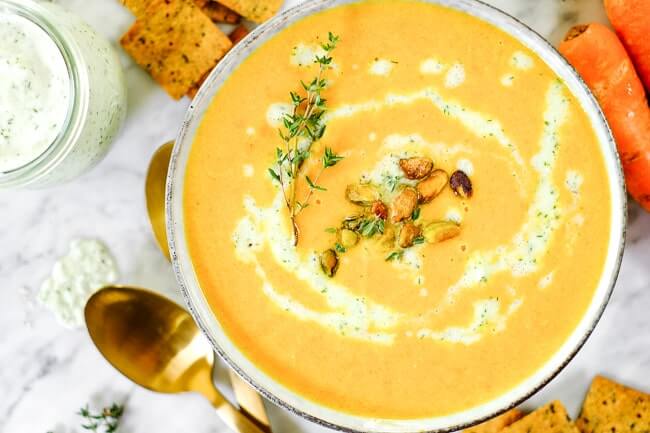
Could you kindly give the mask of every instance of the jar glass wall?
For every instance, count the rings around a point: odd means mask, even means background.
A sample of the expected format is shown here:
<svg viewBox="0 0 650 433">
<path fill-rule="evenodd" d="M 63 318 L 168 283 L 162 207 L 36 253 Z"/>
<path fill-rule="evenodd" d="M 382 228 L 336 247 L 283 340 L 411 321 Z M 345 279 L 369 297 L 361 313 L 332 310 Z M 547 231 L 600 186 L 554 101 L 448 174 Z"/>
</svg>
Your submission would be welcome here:
<svg viewBox="0 0 650 433">
<path fill-rule="evenodd" d="M 116 53 L 107 40 L 99 35 L 77 16 L 52 3 L 36 3 L 30 0 L 0 0 L 0 22 L 7 33 L 0 41 L 0 66 L 3 70 L 4 84 L 0 82 L 0 188 L 27 186 L 36 187 L 51 185 L 69 180 L 83 173 L 102 159 L 108 151 L 124 120 L 126 113 L 126 88 L 123 73 Z M 50 136 L 42 131 L 51 128 L 51 142 L 46 142 Z M 58 62 L 63 66 L 57 69 Z"/>
</svg>

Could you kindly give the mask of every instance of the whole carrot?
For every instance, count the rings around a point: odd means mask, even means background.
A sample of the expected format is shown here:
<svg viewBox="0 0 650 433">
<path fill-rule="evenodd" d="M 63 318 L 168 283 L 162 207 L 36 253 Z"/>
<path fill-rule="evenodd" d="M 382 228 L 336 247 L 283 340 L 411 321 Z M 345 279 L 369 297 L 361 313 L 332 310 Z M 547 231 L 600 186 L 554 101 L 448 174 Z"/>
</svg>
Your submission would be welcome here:
<svg viewBox="0 0 650 433">
<path fill-rule="evenodd" d="M 612 24 L 626 49 L 647 91 L 650 92 L 650 40 L 650 0 L 605 0 L 604 3 L 608 18 Z"/>
<path fill-rule="evenodd" d="M 597 98 L 613 132 L 625 174 L 628 191 L 646 210 L 650 212 L 650 113 L 643 86 L 623 46 L 615 34 L 601 23 L 573 27 L 567 34 L 559 49 L 566 59 L 575 67 Z"/>
</svg>

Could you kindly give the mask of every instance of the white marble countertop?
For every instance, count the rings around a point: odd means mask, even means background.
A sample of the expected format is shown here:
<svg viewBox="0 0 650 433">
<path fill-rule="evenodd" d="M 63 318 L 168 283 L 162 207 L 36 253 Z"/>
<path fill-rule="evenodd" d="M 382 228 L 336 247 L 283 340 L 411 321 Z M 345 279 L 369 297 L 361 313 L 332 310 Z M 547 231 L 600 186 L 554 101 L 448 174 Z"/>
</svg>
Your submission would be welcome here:
<svg viewBox="0 0 650 433">
<path fill-rule="evenodd" d="M 202 433 L 227 431 L 207 402 L 194 395 L 158 395 L 136 387 L 116 372 L 98 353 L 83 330 L 72 331 L 63 328 L 34 300 L 38 289 L 56 259 L 66 252 L 70 240 L 76 237 L 96 237 L 108 243 L 119 263 L 122 282 L 154 288 L 173 295 L 176 288 L 170 266 L 158 250 L 149 229 L 144 202 L 144 175 L 149 158 L 158 145 L 174 137 L 188 103 L 171 101 L 138 66 L 122 54 L 129 88 L 129 117 L 120 137 L 108 157 L 90 173 L 71 183 L 48 190 L 0 193 L 0 288 L 5 299 L 0 305 L 0 433 L 80 432 L 77 410 L 88 402 L 97 407 L 115 401 L 127 402 L 120 433 L 148 432 L 165 433 L 189 432 Z M 611 302 L 595 332 L 571 364 L 551 384 L 525 404 L 531 407 L 554 398 L 562 400 L 575 416 L 590 381 L 595 374 L 604 373 L 631 385 L 650 391 L 650 216 L 633 204 L 630 208 L 629 237 L 620 277 Z M 600 0 L 490 0 L 489 2 L 515 15 L 555 44 L 572 23 L 605 19 Z M 132 18 L 115 0 L 58 0 L 83 18 L 114 42 L 129 27 Z M 269 405 L 276 432 L 314 432 L 323 430 Z"/>
</svg>

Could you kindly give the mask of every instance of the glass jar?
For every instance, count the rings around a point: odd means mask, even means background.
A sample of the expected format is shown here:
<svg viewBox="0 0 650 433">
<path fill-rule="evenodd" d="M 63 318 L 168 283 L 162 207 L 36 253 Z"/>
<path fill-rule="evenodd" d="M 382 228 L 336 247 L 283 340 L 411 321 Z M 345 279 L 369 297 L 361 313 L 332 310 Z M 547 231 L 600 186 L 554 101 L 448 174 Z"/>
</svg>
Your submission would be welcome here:
<svg viewBox="0 0 650 433">
<path fill-rule="evenodd" d="M 83 173 L 102 159 L 108 151 L 124 120 L 126 113 L 126 88 L 123 73 L 116 53 L 106 39 L 99 35 L 77 16 L 52 3 L 37 3 L 30 0 L 0 0 L 0 72 L 4 83 L 0 82 L 0 188 L 15 187 L 41 187 L 69 180 Z"/>
</svg>

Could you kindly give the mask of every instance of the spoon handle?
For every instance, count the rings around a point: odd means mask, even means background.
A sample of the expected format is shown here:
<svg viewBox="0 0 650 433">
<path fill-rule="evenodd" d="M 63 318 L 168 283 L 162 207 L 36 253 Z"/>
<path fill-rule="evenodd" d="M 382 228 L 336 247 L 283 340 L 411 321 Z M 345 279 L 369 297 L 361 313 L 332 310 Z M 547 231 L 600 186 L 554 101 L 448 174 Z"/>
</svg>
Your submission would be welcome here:
<svg viewBox="0 0 650 433">
<path fill-rule="evenodd" d="M 271 428 L 261 395 L 240 378 L 233 370 L 229 368 L 229 375 L 231 384 L 237 401 L 242 412 L 243 412 L 255 421 L 258 426 L 267 433 L 271 433 Z"/>
<path fill-rule="evenodd" d="M 224 399 L 220 403 L 212 402 L 219 416 L 227 426 L 231 428 L 234 432 L 241 433 L 263 433 L 265 432 L 240 411 Z"/>
</svg>

